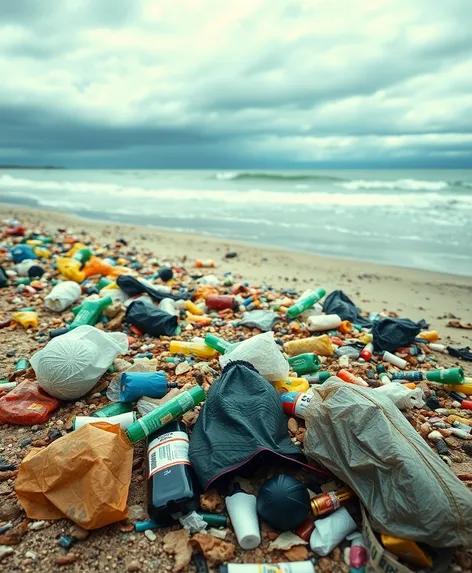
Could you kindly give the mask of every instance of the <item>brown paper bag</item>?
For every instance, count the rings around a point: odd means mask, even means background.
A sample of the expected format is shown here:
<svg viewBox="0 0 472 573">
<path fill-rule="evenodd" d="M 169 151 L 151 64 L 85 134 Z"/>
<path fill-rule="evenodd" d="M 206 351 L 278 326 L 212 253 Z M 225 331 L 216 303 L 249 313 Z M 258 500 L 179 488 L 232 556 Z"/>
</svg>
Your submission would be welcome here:
<svg viewBox="0 0 472 573">
<path fill-rule="evenodd" d="M 128 517 L 127 501 L 132 469 L 133 450 L 132 446 L 119 426 L 97 421 L 97 423 L 87 425 L 55 441 L 46 448 L 31 451 L 24 459 L 19 469 L 15 485 L 18 500 L 25 510 L 27 517 L 32 519 L 51 520 L 67 517 L 80 526 L 89 530 L 98 528 L 124 519 Z"/>
</svg>

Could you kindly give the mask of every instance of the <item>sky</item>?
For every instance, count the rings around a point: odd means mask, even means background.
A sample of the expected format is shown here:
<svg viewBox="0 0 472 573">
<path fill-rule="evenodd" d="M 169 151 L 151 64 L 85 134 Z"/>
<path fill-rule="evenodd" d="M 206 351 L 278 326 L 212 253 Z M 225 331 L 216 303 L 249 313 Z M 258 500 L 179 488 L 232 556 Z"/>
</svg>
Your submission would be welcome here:
<svg viewBox="0 0 472 573">
<path fill-rule="evenodd" d="M 3 0 L 0 12 L 0 164 L 55 165 L 76 168 L 214 168 L 407 167 L 472 167 L 472 13 L 469 0 L 138 0 Z"/>
</svg>

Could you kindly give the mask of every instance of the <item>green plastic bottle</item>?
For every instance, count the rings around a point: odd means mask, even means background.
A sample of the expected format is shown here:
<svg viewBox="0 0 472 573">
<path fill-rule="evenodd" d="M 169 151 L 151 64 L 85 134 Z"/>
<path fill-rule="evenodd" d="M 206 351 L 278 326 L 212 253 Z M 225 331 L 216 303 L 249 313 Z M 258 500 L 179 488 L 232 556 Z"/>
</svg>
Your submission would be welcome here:
<svg viewBox="0 0 472 573">
<path fill-rule="evenodd" d="M 215 335 L 211 334 L 207 334 L 205 337 L 205 344 L 220 353 L 223 354 L 227 353 L 231 349 L 239 343 L 230 343 L 219 337 Z"/>
<path fill-rule="evenodd" d="M 199 386 L 195 386 L 187 391 L 182 392 L 169 401 L 150 412 L 129 426 L 126 432 L 128 438 L 132 443 L 142 440 L 148 435 L 174 420 L 184 413 L 193 408 L 205 399 L 206 395 L 203 389 Z"/>
<path fill-rule="evenodd" d="M 89 325 L 94 326 L 97 322 L 104 309 L 112 304 L 112 299 L 108 296 L 95 301 L 87 301 L 82 304 L 80 309 L 70 327 L 70 330 L 83 325 Z"/>
<path fill-rule="evenodd" d="M 93 413 L 91 417 L 110 417 L 118 415 L 132 411 L 133 404 L 128 402 L 117 402 L 109 405 Z"/>
<path fill-rule="evenodd" d="M 91 250 L 87 248 L 83 248 L 76 251 L 76 252 L 71 258 L 78 261 L 83 265 L 89 260 L 92 255 L 93 254 Z"/>
<path fill-rule="evenodd" d="M 294 318 L 305 311 L 312 307 L 320 300 L 326 295 L 326 291 L 320 287 L 310 295 L 304 298 L 290 307 L 287 312 L 287 314 L 290 318 Z"/>
<path fill-rule="evenodd" d="M 306 374 L 316 372 L 320 369 L 321 363 L 317 355 L 312 353 L 307 353 L 299 355 L 287 359 L 292 369 L 298 374 Z"/>
</svg>

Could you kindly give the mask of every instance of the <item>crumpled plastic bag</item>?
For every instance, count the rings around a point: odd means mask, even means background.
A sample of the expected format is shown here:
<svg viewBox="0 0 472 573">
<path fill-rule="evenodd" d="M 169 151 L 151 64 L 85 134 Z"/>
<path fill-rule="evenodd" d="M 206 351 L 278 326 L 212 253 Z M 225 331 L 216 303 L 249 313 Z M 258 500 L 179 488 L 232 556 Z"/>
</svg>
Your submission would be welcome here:
<svg viewBox="0 0 472 573">
<path fill-rule="evenodd" d="M 399 383 L 392 382 L 392 383 L 381 386 L 372 390 L 377 394 L 381 394 L 387 397 L 394 402 L 397 407 L 401 410 L 405 410 L 414 407 L 420 408 L 424 405 L 423 392 L 419 386 L 414 389 L 411 389 Z"/>
<path fill-rule="evenodd" d="M 413 339 L 418 335 L 421 330 L 427 327 L 427 323 L 423 320 L 417 323 L 414 322 L 409 319 L 397 318 L 383 318 L 373 324 L 372 330 L 374 349 L 378 351 L 385 351 L 393 352 L 400 347 L 408 346 Z"/>
<path fill-rule="evenodd" d="M 43 424 L 48 420 L 52 412 L 60 406 L 59 401 L 45 393 L 39 386 L 36 381 L 29 380 L 25 380 L 0 398 L 0 423 L 27 425 Z"/>
<path fill-rule="evenodd" d="M 97 421 L 97 423 L 85 425 L 78 430 L 54 441 L 46 448 L 31 450 L 21 463 L 15 485 L 18 500 L 24 509 L 28 518 L 39 520 L 53 520 L 67 517 L 84 529 L 91 530 L 125 519 L 128 515 L 127 500 L 132 470 L 133 448 L 119 426 Z"/>
<path fill-rule="evenodd" d="M 180 293 L 177 295 L 160 291 L 152 285 L 149 281 L 139 280 L 132 276 L 128 275 L 120 275 L 117 280 L 116 283 L 121 290 L 125 292 L 128 296 L 133 297 L 146 292 L 151 298 L 159 302 L 165 298 L 170 298 L 173 300 L 186 300 L 192 297 L 190 293 Z"/>
<path fill-rule="evenodd" d="M 336 314 L 343 320 L 347 320 L 354 324 L 358 324 L 362 326 L 371 326 L 371 321 L 361 315 L 359 311 L 351 299 L 341 290 L 335 290 L 329 294 L 323 302 L 323 309 L 326 314 Z"/>
<path fill-rule="evenodd" d="M 89 392 L 118 355 L 128 351 L 128 340 L 125 333 L 106 333 L 92 326 L 82 325 L 59 337 L 52 339 L 46 346 L 31 357 L 30 363 L 36 374 L 39 386 L 53 397 L 64 400 L 73 400 L 81 397 Z"/>
<path fill-rule="evenodd" d="M 242 319 L 238 324 L 251 328 L 256 328 L 264 332 L 270 331 L 276 323 L 280 320 L 280 316 L 276 313 L 272 311 L 262 310 L 255 310 L 248 312 L 244 312 Z"/>
<path fill-rule="evenodd" d="M 228 363 L 236 361 L 243 361 L 248 362 L 253 365 L 261 376 L 272 382 L 279 380 L 284 380 L 288 378 L 289 370 L 289 366 L 288 362 L 284 357 L 274 339 L 274 333 L 269 331 L 246 340 L 236 346 L 228 353 L 221 356 L 219 360 L 223 369 Z"/>
<path fill-rule="evenodd" d="M 448 345 L 447 350 L 448 352 L 451 356 L 461 358 L 468 361 L 472 361 L 472 353 L 470 347 L 458 348 L 454 348 Z"/>
<path fill-rule="evenodd" d="M 343 382 L 337 378 L 313 389 L 313 396 L 305 413 L 307 429 L 304 442 L 306 455 L 321 463 L 341 480 L 352 488 L 369 512 L 373 526 L 382 533 L 426 543 L 434 547 L 469 547 L 472 543 L 472 494 L 414 429 L 399 410 L 392 408 L 391 400 L 372 390 Z"/>
<path fill-rule="evenodd" d="M 126 322 L 135 326 L 143 332 L 155 336 L 162 336 L 160 335 L 170 336 L 174 335 L 178 324 L 177 316 L 169 314 L 150 303 L 145 300 L 139 299 L 130 304 L 126 313 Z"/>
</svg>

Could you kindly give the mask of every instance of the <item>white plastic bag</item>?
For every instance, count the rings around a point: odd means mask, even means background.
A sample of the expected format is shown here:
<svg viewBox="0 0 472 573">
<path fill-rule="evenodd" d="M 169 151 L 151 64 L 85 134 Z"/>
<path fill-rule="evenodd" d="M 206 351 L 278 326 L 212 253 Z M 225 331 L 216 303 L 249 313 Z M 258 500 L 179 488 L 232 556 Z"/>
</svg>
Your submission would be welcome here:
<svg viewBox="0 0 472 573">
<path fill-rule="evenodd" d="M 44 301 L 45 306 L 50 310 L 57 312 L 61 312 L 70 306 L 79 299 L 82 293 L 81 288 L 75 281 L 63 281 L 55 286 L 45 298 Z"/>
<path fill-rule="evenodd" d="M 372 390 L 378 394 L 382 394 L 391 399 L 400 410 L 405 410 L 414 407 L 421 408 L 424 404 L 422 389 L 418 387 L 414 389 L 411 389 L 399 383 L 392 382 L 392 383 L 381 386 Z"/>
<path fill-rule="evenodd" d="M 269 381 L 274 382 L 278 380 L 283 380 L 288 378 L 289 370 L 289 364 L 282 354 L 274 339 L 274 333 L 269 331 L 246 340 L 236 346 L 227 354 L 220 356 L 220 363 L 223 369 L 230 362 L 239 360 L 248 362 L 256 368 L 260 375 L 264 377 Z"/>
<path fill-rule="evenodd" d="M 321 556 L 326 556 L 342 541 L 357 528 L 356 524 L 345 507 L 342 507 L 323 519 L 319 519 L 315 522 L 316 526 L 310 538 L 310 546 L 313 552 Z"/>
<path fill-rule="evenodd" d="M 64 400 L 74 400 L 88 393 L 118 355 L 127 352 L 128 348 L 127 336 L 123 333 L 106 333 L 92 326 L 84 325 L 50 341 L 43 349 L 33 355 L 30 361 L 35 372 L 40 387 L 53 397 Z"/>
</svg>

